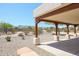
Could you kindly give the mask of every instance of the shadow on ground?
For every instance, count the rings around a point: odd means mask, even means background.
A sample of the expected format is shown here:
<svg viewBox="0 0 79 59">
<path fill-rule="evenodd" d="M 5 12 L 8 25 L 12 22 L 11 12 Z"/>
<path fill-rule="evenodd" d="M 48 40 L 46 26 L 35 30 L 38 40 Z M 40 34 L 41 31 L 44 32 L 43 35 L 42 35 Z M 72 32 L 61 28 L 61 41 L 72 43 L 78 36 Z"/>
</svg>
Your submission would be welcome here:
<svg viewBox="0 0 79 59">
<path fill-rule="evenodd" d="M 47 45 L 61 50 L 62 50 L 72 54 L 77 55 L 79 56 L 79 37 L 77 38 L 71 39 L 63 41 L 61 41 L 54 43 L 49 44 Z"/>
</svg>

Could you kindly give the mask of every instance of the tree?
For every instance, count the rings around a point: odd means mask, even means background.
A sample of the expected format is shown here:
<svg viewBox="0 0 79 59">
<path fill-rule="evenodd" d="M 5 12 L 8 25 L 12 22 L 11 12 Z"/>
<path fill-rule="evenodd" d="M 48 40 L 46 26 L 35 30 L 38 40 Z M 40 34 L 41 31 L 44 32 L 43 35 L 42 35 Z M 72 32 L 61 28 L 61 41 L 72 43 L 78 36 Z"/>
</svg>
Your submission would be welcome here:
<svg viewBox="0 0 79 59">
<path fill-rule="evenodd" d="M 6 34 L 7 34 L 7 31 L 13 28 L 13 25 L 8 23 L 2 22 L 1 24 L 0 22 L 0 27 L 3 29 Z"/>
</svg>

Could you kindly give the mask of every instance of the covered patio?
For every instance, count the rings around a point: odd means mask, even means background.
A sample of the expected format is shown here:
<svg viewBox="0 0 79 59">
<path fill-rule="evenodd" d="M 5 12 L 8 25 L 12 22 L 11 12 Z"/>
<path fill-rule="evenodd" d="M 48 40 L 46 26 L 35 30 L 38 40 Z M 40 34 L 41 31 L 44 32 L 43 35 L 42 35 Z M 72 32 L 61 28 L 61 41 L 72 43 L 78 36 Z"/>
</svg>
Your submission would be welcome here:
<svg viewBox="0 0 79 59">
<path fill-rule="evenodd" d="M 72 56 L 79 55 L 79 51 L 78 53 L 79 49 L 79 46 L 78 48 L 79 43 L 79 39 L 77 31 L 77 28 L 79 24 L 79 4 L 77 3 L 46 3 L 39 6 L 39 7 L 34 10 L 35 25 L 35 34 L 34 43 L 35 45 L 39 45 L 39 47 L 49 52 L 54 54 L 55 55 L 59 55 L 57 56 L 61 55 L 62 57 L 62 55 L 66 56 L 70 56 L 68 55 Z M 55 37 L 57 41 L 55 42 L 43 44 L 40 43 L 40 38 L 37 36 L 39 36 L 38 33 L 38 24 L 41 22 L 45 22 L 54 23 L 55 25 L 56 30 L 55 33 L 56 33 L 54 39 Z M 59 32 L 60 32 L 58 25 L 60 24 L 65 24 L 67 27 L 66 26 L 67 30 L 66 37 L 68 40 L 61 41 Z M 71 39 L 69 31 L 69 27 L 70 25 L 74 26 L 74 34 L 71 34 L 75 37 Z"/>
<path fill-rule="evenodd" d="M 40 44 L 40 38 L 38 38 L 38 24 L 41 22 L 45 22 L 54 23 L 56 28 L 56 33 L 55 38 L 56 36 L 57 41 L 60 41 L 59 36 L 59 30 L 58 25 L 61 24 L 65 24 L 67 27 L 67 34 L 66 35 L 68 39 L 70 39 L 69 30 L 69 26 L 72 25 L 74 26 L 74 34 L 73 34 L 76 38 L 77 36 L 76 28 L 79 24 L 79 4 L 77 3 L 46 3 L 39 6 L 39 7 L 34 10 L 35 24 L 35 35 L 34 42 L 36 45 Z"/>
</svg>

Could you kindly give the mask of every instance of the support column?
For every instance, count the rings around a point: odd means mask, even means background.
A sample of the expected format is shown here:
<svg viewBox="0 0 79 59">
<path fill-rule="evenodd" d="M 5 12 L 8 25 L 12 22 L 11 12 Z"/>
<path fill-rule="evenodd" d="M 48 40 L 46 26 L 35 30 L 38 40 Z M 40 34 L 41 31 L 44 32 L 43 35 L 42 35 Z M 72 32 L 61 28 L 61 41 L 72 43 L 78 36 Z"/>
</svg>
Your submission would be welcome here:
<svg viewBox="0 0 79 59">
<path fill-rule="evenodd" d="M 35 34 L 34 43 L 35 45 L 39 45 L 40 43 L 40 39 L 38 37 L 38 23 L 40 22 L 36 21 L 35 24 Z"/>
<path fill-rule="evenodd" d="M 56 37 L 57 41 L 59 41 L 59 37 L 58 30 L 58 24 L 57 23 L 55 24 L 56 28 Z"/>
<path fill-rule="evenodd" d="M 38 38 L 38 22 L 36 22 L 35 25 L 35 37 Z"/>
<path fill-rule="evenodd" d="M 77 36 L 76 29 L 77 25 L 74 25 L 74 33 L 77 38 Z"/>
<path fill-rule="evenodd" d="M 69 25 L 67 23 L 67 35 L 68 39 L 70 39 L 69 30 Z"/>
</svg>

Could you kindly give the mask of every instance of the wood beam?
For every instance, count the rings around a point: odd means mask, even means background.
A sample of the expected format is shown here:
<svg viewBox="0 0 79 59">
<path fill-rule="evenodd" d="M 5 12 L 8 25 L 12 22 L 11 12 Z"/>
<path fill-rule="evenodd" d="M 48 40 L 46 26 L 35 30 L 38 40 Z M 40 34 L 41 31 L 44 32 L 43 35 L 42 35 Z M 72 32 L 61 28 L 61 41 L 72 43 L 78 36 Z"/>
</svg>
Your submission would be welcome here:
<svg viewBox="0 0 79 59">
<path fill-rule="evenodd" d="M 59 41 L 59 37 L 58 34 L 59 36 L 58 31 L 58 23 L 55 23 L 56 31 L 57 41 Z"/>
<path fill-rule="evenodd" d="M 69 25 L 67 25 L 67 34 L 69 34 Z"/>
<path fill-rule="evenodd" d="M 67 31 L 68 39 L 70 39 L 69 30 L 69 24 L 65 24 L 67 25 Z"/>
<path fill-rule="evenodd" d="M 37 39 L 38 35 L 38 23 L 36 21 L 35 26 L 35 36 Z"/>
<path fill-rule="evenodd" d="M 77 24 L 67 23 L 60 21 L 51 20 L 45 19 L 37 18 L 37 21 L 42 22 L 47 22 L 54 23 L 63 24 L 74 25 L 79 25 L 79 24 Z"/>
<path fill-rule="evenodd" d="M 35 37 L 38 38 L 38 23 L 41 22 L 37 19 L 35 19 Z"/>
</svg>

